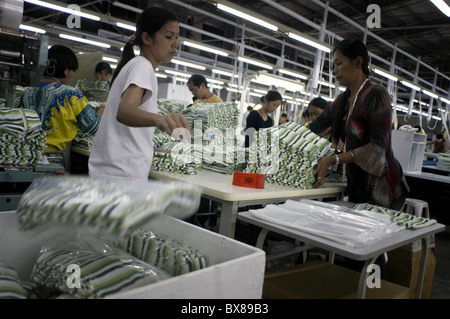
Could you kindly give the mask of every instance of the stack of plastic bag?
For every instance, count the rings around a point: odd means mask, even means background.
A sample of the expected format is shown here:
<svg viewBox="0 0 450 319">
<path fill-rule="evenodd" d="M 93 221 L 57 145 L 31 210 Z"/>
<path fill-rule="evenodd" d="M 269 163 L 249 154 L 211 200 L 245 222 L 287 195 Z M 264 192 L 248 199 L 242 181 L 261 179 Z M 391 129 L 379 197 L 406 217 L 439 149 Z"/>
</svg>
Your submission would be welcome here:
<svg viewBox="0 0 450 319">
<path fill-rule="evenodd" d="M 314 173 L 314 168 L 320 158 L 332 154 L 331 144 L 328 140 L 317 135 L 304 126 L 293 122 L 289 122 L 282 125 L 260 130 L 254 134 L 255 140 L 250 144 L 246 172 L 253 173 L 266 174 L 266 181 L 281 185 L 304 189 L 312 188 L 312 185 L 315 181 Z"/>
<path fill-rule="evenodd" d="M 18 223 L 21 230 L 32 229 L 41 225 L 64 224 L 81 226 L 91 228 L 107 234 L 123 237 L 149 223 L 155 218 L 164 214 L 182 219 L 186 219 L 196 212 L 200 202 L 201 188 L 189 183 L 155 181 L 126 183 L 104 179 L 69 176 L 47 177 L 35 179 L 21 198 L 17 208 Z"/>
<path fill-rule="evenodd" d="M 41 161 L 44 155 L 43 149 L 47 147 L 46 142 L 46 134 L 41 128 L 42 124 L 36 111 L 25 109 L 11 108 L 0 109 L 0 164 L 5 165 L 29 165 Z"/>
</svg>

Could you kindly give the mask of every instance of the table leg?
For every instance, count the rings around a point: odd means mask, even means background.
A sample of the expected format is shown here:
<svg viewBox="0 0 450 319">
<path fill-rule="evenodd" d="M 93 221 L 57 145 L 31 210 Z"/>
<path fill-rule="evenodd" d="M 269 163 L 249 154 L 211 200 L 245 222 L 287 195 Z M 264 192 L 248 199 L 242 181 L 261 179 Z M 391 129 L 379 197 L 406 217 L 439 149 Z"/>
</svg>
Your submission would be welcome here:
<svg viewBox="0 0 450 319">
<path fill-rule="evenodd" d="M 421 238 L 422 248 L 420 264 L 416 293 L 416 299 L 420 299 L 421 298 L 424 279 L 428 253 L 428 243 L 427 238 Z"/>
<path fill-rule="evenodd" d="M 368 275 L 368 271 L 367 270 L 369 266 L 375 262 L 378 256 L 377 256 L 370 259 L 366 260 L 361 272 L 359 281 L 358 286 L 357 295 L 357 299 L 364 299 L 365 297 L 366 287 Z"/>
<path fill-rule="evenodd" d="M 221 213 L 219 227 L 219 233 L 228 237 L 234 238 L 235 232 L 236 223 L 238 211 L 238 202 L 221 201 Z"/>
<path fill-rule="evenodd" d="M 258 248 L 263 249 L 263 246 L 268 233 L 269 233 L 269 230 L 263 228 L 260 232 L 257 239 L 256 246 Z"/>
</svg>

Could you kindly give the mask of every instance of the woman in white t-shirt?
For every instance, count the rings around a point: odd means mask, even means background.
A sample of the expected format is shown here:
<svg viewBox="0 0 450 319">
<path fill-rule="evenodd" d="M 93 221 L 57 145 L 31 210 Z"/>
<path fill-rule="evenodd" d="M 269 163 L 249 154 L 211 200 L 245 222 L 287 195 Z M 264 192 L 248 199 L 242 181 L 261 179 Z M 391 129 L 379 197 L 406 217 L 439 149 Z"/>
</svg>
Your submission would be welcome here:
<svg viewBox="0 0 450 319">
<path fill-rule="evenodd" d="M 114 179 L 137 180 L 147 180 L 153 157 L 153 135 L 156 127 L 170 134 L 174 133 L 190 138 L 191 132 L 190 125 L 181 113 L 174 113 L 164 116 L 158 114 L 157 101 L 158 85 L 155 70 L 161 62 L 170 62 L 178 49 L 179 23 L 176 16 L 168 10 L 158 7 L 152 7 L 144 10 L 141 14 L 136 24 L 136 33 L 125 46 L 119 63 L 114 74 L 103 117 L 95 138 L 89 161 L 89 175 L 95 177 L 102 177 Z M 133 45 L 138 45 L 140 49 L 140 56 L 134 56 Z"/>
</svg>

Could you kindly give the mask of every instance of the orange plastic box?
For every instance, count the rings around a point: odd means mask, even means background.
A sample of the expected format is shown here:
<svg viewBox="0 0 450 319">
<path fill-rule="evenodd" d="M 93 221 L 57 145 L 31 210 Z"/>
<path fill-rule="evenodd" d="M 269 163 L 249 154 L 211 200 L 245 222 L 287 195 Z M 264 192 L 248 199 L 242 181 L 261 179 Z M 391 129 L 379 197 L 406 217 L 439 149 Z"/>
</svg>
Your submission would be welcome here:
<svg viewBox="0 0 450 319">
<path fill-rule="evenodd" d="M 265 176 L 264 174 L 251 173 L 247 173 L 239 172 L 235 171 L 233 174 L 233 180 L 232 184 L 238 186 L 248 187 L 253 188 L 258 188 L 262 189 L 264 188 Z"/>
</svg>

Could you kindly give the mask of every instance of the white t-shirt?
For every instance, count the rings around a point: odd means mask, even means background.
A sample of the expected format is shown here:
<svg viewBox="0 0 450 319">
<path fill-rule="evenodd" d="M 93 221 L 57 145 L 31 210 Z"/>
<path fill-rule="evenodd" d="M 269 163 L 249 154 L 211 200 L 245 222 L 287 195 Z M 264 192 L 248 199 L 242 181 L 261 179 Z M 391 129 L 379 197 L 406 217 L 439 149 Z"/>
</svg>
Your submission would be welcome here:
<svg viewBox="0 0 450 319">
<path fill-rule="evenodd" d="M 95 177 L 104 177 L 112 179 L 141 180 L 148 180 L 153 156 L 153 143 L 154 127 L 131 127 L 118 122 L 116 118 L 118 108 L 122 95 L 132 83 L 145 90 L 139 108 L 151 113 L 158 113 L 157 98 L 158 82 L 152 64 L 145 57 L 137 56 L 129 61 L 122 69 L 114 81 L 109 93 L 100 125 L 95 137 L 89 160 L 89 175 Z"/>
</svg>

